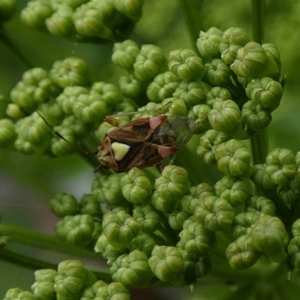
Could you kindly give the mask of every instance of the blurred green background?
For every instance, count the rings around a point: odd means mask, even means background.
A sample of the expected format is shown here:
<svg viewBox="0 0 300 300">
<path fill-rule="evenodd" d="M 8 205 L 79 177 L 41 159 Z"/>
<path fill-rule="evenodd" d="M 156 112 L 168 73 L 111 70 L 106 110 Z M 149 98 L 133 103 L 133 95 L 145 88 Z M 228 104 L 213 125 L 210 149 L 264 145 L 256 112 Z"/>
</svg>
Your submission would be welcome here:
<svg viewBox="0 0 300 300">
<path fill-rule="evenodd" d="M 3 223 L 10 223 L 28 227 L 51 233 L 56 220 L 47 207 L 47 202 L 55 192 L 69 192 L 78 197 L 89 192 L 90 184 L 94 178 L 93 169 L 78 157 L 73 156 L 56 159 L 41 157 L 35 155 L 27 156 L 0 150 L 0 199 L 1 219 Z M 287 74 L 287 81 L 281 105 L 273 114 L 273 120 L 267 131 L 270 149 L 277 147 L 285 147 L 297 152 L 300 148 L 300 128 L 299 124 L 300 110 L 300 81 L 299 77 L 300 61 L 300 44 L 299 40 L 300 26 L 300 1 L 284 0 L 267 0 L 266 5 L 266 14 L 264 19 L 265 31 L 265 42 L 270 42 L 276 45 L 280 51 L 283 70 L 283 74 Z M 87 63 L 93 80 L 102 80 L 110 82 L 114 82 L 119 75 L 119 70 L 110 64 L 111 44 L 100 45 L 75 43 L 28 28 L 21 23 L 19 17 L 20 10 L 25 6 L 27 1 L 18 1 L 18 9 L 13 19 L 4 24 L 3 29 L 9 37 L 11 41 L 33 67 L 41 67 L 49 69 L 53 62 L 74 55 L 84 59 Z M 179 3 L 175 1 L 163 0 L 158 1 L 146 0 L 144 5 L 143 16 L 132 33 L 131 38 L 140 44 L 151 43 L 161 46 L 166 54 L 171 50 L 179 48 L 194 48 L 196 42 L 191 39 Z M 206 30 L 210 27 L 215 26 L 223 30 L 232 26 L 244 28 L 250 35 L 252 30 L 251 7 L 251 1 L 232 0 L 228 1 L 216 0 L 204 1 L 188 0 L 198 6 L 194 12 L 198 17 L 198 24 L 193 25 L 199 30 Z M 22 74 L 28 67 L 11 50 L 4 42 L 0 40 L 0 115 L 5 116 L 5 109 L 10 90 L 20 79 Z M 16 286 L 28 289 L 33 281 L 33 272 L 16 267 L 0 261 L 0 268 L 2 272 L 0 283 L 0 297 L 8 289 Z M 187 295 L 191 295 L 187 287 L 172 292 L 172 299 L 187 299 Z M 163 295 L 170 295 L 168 290 L 159 290 L 158 293 L 163 300 Z M 205 279 L 201 291 L 205 294 L 204 285 Z M 40 253 L 41 257 L 48 254 Z"/>
</svg>

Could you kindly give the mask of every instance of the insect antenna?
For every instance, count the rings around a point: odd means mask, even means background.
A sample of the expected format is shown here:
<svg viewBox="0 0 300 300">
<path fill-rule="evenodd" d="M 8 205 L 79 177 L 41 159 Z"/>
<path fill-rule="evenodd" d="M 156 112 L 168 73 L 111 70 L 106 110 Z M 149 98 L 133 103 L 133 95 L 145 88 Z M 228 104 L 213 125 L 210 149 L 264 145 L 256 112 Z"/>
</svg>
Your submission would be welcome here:
<svg viewBox="0 0 300 300">
<path fill-rule="evenodd" d="M 98 165 L 98 159 L 97 161 L 94 157 L 98 152 L 98 150 L 92 151 L 85 151 L 79 148 L 78 146 L 67 139 L 57 131 L 53 128 L 53 127 L 46 119 L 38 110 L 35 110 L 35 111 L 41 118 L 54 134 L 73 147 L 74 147 L 81 158 L 83 159 L 93 166 Z M 95 167 L 98 168 L 98 167 L 99 166 Z"/>
</svg>

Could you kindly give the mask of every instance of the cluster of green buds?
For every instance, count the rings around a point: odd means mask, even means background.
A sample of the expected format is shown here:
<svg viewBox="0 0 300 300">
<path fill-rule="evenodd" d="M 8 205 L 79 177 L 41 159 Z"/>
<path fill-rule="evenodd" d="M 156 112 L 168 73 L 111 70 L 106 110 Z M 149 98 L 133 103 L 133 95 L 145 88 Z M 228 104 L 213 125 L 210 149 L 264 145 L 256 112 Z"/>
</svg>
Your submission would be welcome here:
<svg viewBox="0 0 300 300">
<path fill-rule="evenodd" d="M 94 0 L 68 0 L 64 1 L 50 0 L 30 0 L 21 13 L 21 19 L 24 24 L 39 30 L 43 30 L 55 35 L 61 36 L 73 40 L 81 42 L 93 42 L 117 40 L 128 35 L 136 22 L 140 19 L 142 12 L 143 1 L 133 1 L 111 0 L 102 1 Z"/>
<path fill-rule="evenodd" d="M 173 50 L 167 59 L 161 49 L 154 45 L 138 45 L 129 39 L 115 44 L 112 56 L 113 63 L 126 71 L 117 84 L 90 81 L 86 64 L 80 59 L 72 57 L 54 63 L 49 72 L 38 67 L 25 72 L 22 79 L 11 91 L 11 102 L 7 108 L 8 118 L 0 120 L 0 145 L 26 153 L 35 153 L 58 156 L 80 149 L 97 146 L 113 126 L 102 121 L 105 115 L 120 113 L 120 122 L 163 113 L 169 116 L 186 116 L 195 124 L 194 136 L 184 155 L 178 153 L 178 158 L 183 160 L 182 167 L 168 164 L 160 174 L 153 168 L 148 168 L 143 171 L 135 167 L 125 173 L 105 172 L 94 180 L 89 194 L 85 194 L 79 202 L 70 194 L 57 194 L 51 201 L 51 210 L 61 218 L 56 227 L 56 234 L 59 239 L 96 252 L 105 259 L 110 269 L 110 284 L 93 280 L 86 290 L 86 283 L 78 284 L 77 296 L 69 299 L 96 299 L 99 293 L 106 293 L 106 299 L 129 299 L 126 288 L 151 286 L 158 283 L 175 285 L 192 284 L 210 271 L 212 254 L 224 257 L 233 269 L 245 269 L 257 263 L 261 257 L 266 257 L 272 262 L 299 268 L 300 241 L 297 227 L 300 215 L 293 210 L 299 203 L 300 179 L 300 154 L 295 155 L 287 149 L 274 149 L 266 158 L 265 163 L 253 165 L 251 153 L 244 141 L 255 135 L 268 126 L 272 118 L 271 114 L 279 105 L 283 90 L 280 74 L 281 67 L 279 53 L 274 45 L 254 43 L 242 28 L 230 28 L 224 31 L 211 27 L 207 32 L 201 32 L 196 43 L 197 52 L 187 49 Z M 215 181 L 206 182 L 204 174 L 210 169 L 201 162 L 208 165 L 215 164 L 219 171 Z M 49 273 L 50 290 L 59 295 L 56 270 Z M 77 1 L 73 19 L 86 6 L 96 2 Z M 45 120 L 50 124 L 64 139 L 54 135 Z M 122 297 L 113 297 L 113 290 L 122 293 Z M 139 109 L 138 114 L 125 114 Z M 49 14 L 45 24 L 51 24 Z M 293 234 L 292 240 L 288 234 L 291 230 Z M 30 1 L 32 5 L 42 1 Z M 38 286 L 39 278 L 33 286 Z"/>
<path fill-rule="evenodd" d="M 77 260 L 69 260 L 59 263 L 57 270 L 49 269 L 42 269 L 35 272 L 35 281 L 31 288 L 31 292 L 18 288 L 9 289 L 2 300 L 24 299 L 28 300 L 45 299 L 56 299 L 60 300 L 69 299 L 79 299 L 83 300 L 102 299 L 116 299 L 129 300 L 130 296 L 128 290 L 121 283 L 117 282 L 107 283 L 101 280 L 97 280 L 96 276 L 92 272 L 85 268 L 81 262 Z"/>
</svg>

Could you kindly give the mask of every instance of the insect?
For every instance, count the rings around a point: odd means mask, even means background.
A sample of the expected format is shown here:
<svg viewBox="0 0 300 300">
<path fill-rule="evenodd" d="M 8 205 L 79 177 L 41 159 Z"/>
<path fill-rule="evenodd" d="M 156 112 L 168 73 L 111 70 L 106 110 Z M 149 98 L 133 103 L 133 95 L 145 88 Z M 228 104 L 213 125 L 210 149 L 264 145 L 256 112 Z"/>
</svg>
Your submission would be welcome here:
<svg viewBox="0 0 300 300">
<path fill-rule="evenodd" d="M 179 116 L 169 117 L 165 115 L 138 119 L 130 122 L 106 134 L 105 138 L 97 150 L 98 159 L 100 164 L 96 171 L 102 168 L 111 169 L 118 173 L 127 171 L 134 167 L 143 168 L 154 165 L 160 166 L 160 162 L 166 157 L 174 153 L 191 138 L 195 129 L 195 123 L 187 117 Z M 111 120 L 109 117 L 105 119 L 106 122 L 113 123 L 115 119 Z"/>
<path fill-rule="evenodd" d="M 103 168 L 106 169 L 111 169 L 118 173 L 125 172 L 134 167 L 143 168 L 157 164 L 158 169 L 162 170 L 161 162 L 164 158 L 171 155 L 184 145 L 191 138 L 196 127 L 195 122 L 188 118 L 183 116 L 173 116 L 161 115 L 159 116 L 142 118 L 129 122 L 106 134 L 102 142 L 95 152 L 91 153 L 97 155 L 100 165 L 94 170 L 96 172 Z M 113 125 L 119 124 L 118 120 L 112 117 L 107 117 L 103 120 Z M 45 118 L 37 110 L 37 112 L 51 129 L 52 128 Z M 55 131 L 55 134 L 69 143 L 61 134 Z"/>
</svg>

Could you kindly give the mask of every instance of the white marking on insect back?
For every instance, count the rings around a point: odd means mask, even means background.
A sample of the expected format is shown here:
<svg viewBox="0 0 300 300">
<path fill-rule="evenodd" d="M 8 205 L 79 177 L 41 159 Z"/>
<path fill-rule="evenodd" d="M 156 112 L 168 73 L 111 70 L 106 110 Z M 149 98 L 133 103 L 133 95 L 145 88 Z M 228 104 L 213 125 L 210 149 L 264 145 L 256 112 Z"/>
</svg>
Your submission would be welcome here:
<svg viewBox="0 0 300 300">
<path fill-rule="evenodd" d="M 128 152 L 130 148 L 130 146 L 128 145 L 116 142 L 114 142 L 111 144 L 111 148 L 114 154 L 114 157 L 116 161 L 121 161 Z"/>
</svg>

